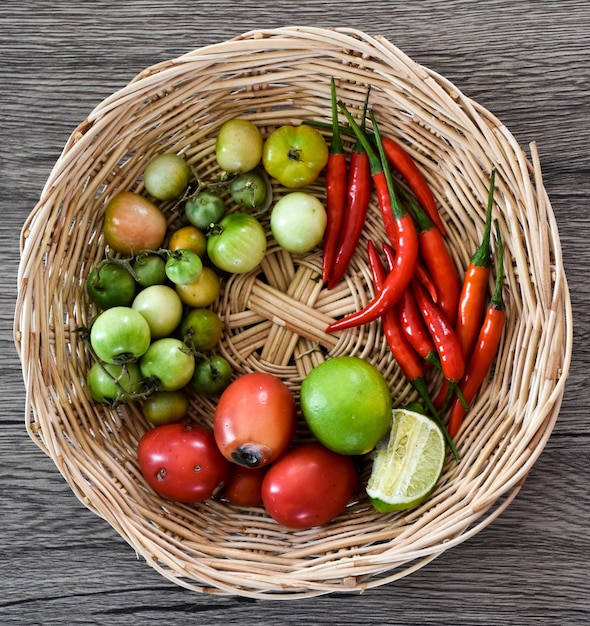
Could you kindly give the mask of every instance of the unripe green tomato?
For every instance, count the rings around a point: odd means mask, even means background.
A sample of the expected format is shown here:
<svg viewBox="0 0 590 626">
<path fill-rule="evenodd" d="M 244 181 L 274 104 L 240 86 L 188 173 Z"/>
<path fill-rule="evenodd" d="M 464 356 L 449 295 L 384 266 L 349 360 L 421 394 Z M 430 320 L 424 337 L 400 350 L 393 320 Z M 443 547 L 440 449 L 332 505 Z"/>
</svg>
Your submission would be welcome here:
<svg viewBox="0 0 590 626">
<path fill-rule="evenodd" d="M 201 191 L 187 201 L 185 205 L 185 215 L 189 222 L 204 232 L 214 224 L 221 220 L 225 212 L 225 204 L 222 198 L 217 194 L 207 191 Z"/>
<path fill-rule="evenodd" d="M 216 140 L 216 156 L 217 162 L 221 169 L 231 173 L 247 172 L 255 168 L 261 160 L 263 141 L 261 133 L 257 126 L 248 120 L 239 118 L 235 118 L 225 122 L 220 128 Z"/>
<path fill-rule="evenodd" d="M 192 174 L 190 167 L 183 157 L 174 153 L 165 153 L 155 157 L 149 162 L 144 171 L 143 178 L 145 189 L 152 197 L 163 201 L 175 199 L 182 195 L 188 187 Z"/>
</svg>

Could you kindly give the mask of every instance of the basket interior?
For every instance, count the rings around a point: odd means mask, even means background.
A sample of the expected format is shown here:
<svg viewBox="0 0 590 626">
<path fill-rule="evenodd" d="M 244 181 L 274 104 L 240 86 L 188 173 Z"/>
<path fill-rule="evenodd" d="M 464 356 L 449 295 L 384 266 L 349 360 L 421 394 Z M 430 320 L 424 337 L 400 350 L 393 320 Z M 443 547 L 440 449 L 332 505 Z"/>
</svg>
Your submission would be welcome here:
<svg viewBox="0 0 590 626">
<path fill-rule="evenodd" d="M 54 460 L 79 499 L 111 524 L 150 564 L 178 584 L 200 591 L 280 598 L 368 588 L 404 576 L 491 521 L 515 495 L 549 435 L 558 411 L 571 348 L 567 291 L 557 233 L 536 160 L 531 164 L 502 124 L 441 77 L 411 61 L 390 43 L 350 30 L 282 29 L 252 33 L 146 69 L 132 82 L 99 105 L 73 133 L 23 231 L 17 335 L 31 412 L 27 426 L 33 438 Z M 239 509 L 219 500 L 189 506 L 165 501 L 146 487 L 135 460 L 136 443 L 148 426 L 137 407 L 109 409 L 91 402 L 84 387 L 84 374 L 91 363 L 77 332 L 96 313 L 83 291 L 86 274 L 103 255 L 102 220 L 105 205 L 114 194 L 127 189 L 142 193 L 141 172 L 150 158 L 166 150 L 184 154 L 199 177 L 215 175 L 214 143 L 217 130 L 225 120 L 239 116 L 252 120 L 266 134 L 276 126 L 308 120 L 330 121 L 330 76 L 335 77 L 338 94 L 358 118 L 370 83 L 370 103 L 383 133 L 403 143 L 426 176 L 448 228 L 448 242 L 459 271 L 464 269 L 482 236 L 491 166 L 497 166 L 495 216 L 500 221 L 505 247 L 507 325 L 493 375 L 483 386 L 457 437 L 460 465 L 449 456 L 438 488 L 425 504 L 409 511 L 384 515 L 374 512 L 361 490 L 343 515 L 323 527 L 297 532 L 280 527 L 260 509 Z M 363 237 L 347 275 L 338 288 L 327 291 L 320 282 L 321 252 L 298 257 L 280 250 L 269 237 L 269 253 L 259 270 L 227 279 L 216 308 L 226 327 L 218 350 L 230 360 L 237 374 L 260 369 L 280 376 L 297 396 L 302 377 L 316 364 L 338 354 L 355 354 L 375 363 L 387 377 L 397 406 L 415 397 L 386 346 L 380 322 L 328 336 L 324 329 L 331 320 L 361 308 L 373 295 L 366 255 L 366 241 L 385 242 L 378 206 L 373 199 Z M 192 397 L 190 414 L 199 422 L 210 425 L 215 401 Z M 166 208 L 171 224 L 179 215 L 172 202 Z M 309 437 L 300 419 L 297 440 Z M 323 197 L 322 178 L 310 190 Z M 441 379 L 433 372 L 429 381 L 434 391 Z M 287 191 L 275 185 L 275 198 Z M 366 478 L 370 459 L 362 463 Z"/>
</svg>

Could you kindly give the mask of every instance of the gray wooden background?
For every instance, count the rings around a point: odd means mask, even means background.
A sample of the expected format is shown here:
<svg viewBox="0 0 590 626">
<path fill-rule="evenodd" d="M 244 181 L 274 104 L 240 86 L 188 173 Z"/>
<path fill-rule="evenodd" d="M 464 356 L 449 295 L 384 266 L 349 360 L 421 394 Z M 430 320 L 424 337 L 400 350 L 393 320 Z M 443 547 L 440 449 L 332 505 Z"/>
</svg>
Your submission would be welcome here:
<svg viewBox="0 0 590 626">
<path fill-rule="evenodd" d="M 590 76 L 590 2 L 583 0 L 430 0 L 398 2 L 384 0 L 230 1 L 50 1 L 4 0 L 0 6 L 0 240 L 2 288 L 0 292 L 0 624 L 227 624 L 458 624 L 589 624 L 590 480 L 589 372 L 590 360 L 589 282 L 590 196 L 589 116 Z M 12 338 L 19 232 L 69 134 L 91 109 L 149 65 L 254 28 L 292 25 L 353 26 L 373 35 L 382 34 L 419 62 L 451 79 L 462 91 L 496 114 L 523 145 L 537 141 L 546 185 L 558 220 L 575 314 L 575 352 L 562 411 L 553 434 L 515 501 L 497 521 L 474 537 L 403 580 L 359 595 L 276 602 L 202 596 L 174 586 L 144 564 L 111 528 L 79 503 L 47 457 L 29 440 L 24 428 L 24 386 Z"/>
</svg>

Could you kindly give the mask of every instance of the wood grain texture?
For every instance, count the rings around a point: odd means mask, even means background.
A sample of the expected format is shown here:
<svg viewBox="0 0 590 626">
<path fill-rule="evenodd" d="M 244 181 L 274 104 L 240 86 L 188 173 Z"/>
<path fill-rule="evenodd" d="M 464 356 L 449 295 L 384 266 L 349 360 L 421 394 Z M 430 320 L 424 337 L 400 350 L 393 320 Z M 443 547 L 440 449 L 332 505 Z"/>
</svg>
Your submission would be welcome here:
<svg viewBox="0 0 590 626">
<path fill-rule="evenodd" d="M 261 2 L 188 2 L 61 2 L 4 0 L 0 12 L 0 102 L 3 120 L 0 129 L 0 244 L 5 280 L 0 295 L 0 335 L 2 411 L 0 415 L 0 506 L 2 525 L 0 540 L 0 624 L 187 624 L 246 624 L 359 624 L 586 624 L 590 608 L 590 586 L 588 582 L 590 449 L 588 418 L 590 355 L 589 285 L 584 266 L 588 259 L 590 172 L 588 102 L 590 87 L 590 4 L 578 0 L 550 1 L 465 0 L 390 2 L 383 0 L 272 2 L 272 11 Z M 335 595 L 286 603 L 202 596 L 172 585 L 140 560 L 109 526 L 78 502 L 53 465 L 29 439 L 23 426 L 24 388 L 12 336 L 20 228 L 39 196 L 51 168 L 72 130 L 96 105 L 147 66 L 210 43 L 222 41 L 249 29 L 292 24 L 353 27 L 387 37 L 415 60 L 440 73 L 502 120 L 523 146 L 537 141 L 546 185 L 559 226 L 575 317 L 574 358 L 561 413 L 553 434 L 515 501 L 494 524 L 405 579 L 356 596 Z"/>
</svg>

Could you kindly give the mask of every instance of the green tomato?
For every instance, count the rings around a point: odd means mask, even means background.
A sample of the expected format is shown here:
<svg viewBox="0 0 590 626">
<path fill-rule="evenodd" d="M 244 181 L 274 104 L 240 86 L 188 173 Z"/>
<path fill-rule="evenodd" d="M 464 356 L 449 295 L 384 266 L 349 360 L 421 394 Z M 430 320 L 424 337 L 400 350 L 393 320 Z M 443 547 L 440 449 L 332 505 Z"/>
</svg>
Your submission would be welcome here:
<svg viewBox="0 0 590 626">
<path fill-rule="evenodd" d="M 233 200 L 243 208 L 252 209 L 259 209 L 264 207 L 270 203 L 268 197 L 269 193 L 269 189 L 263 177 L 259 173 L 252 171 L 240 175 L 230 183 L 230 193 Z"/>
<path fill-rule="evenodd" d="M 181 299 L 177 292 L 172 288 L 166 285 L 152 285 L 139 292 L 133 301 L 131 307 L 140 313 L 145 318 L 149 325 L 152 339 L 162 338 L 171 334 L 178 326 L 182 320 L 183 312 L 183 304 Z"/>
<path fill-rule="evenodd" d="M 264 142 L 262 159 L 265 170 L 285 187 L 290 188 L 300 188 L 310 184 L 316 180 L 328 161 L 329 149 L 325 140 L 321 133 L 314 128 L 306 125 L 295 126 L 285 125 L 273 131 Z"/>
<path fill-rule="evenodd" d="M 142 412 L 144 416 L 151 424 L 156 425 L 179 422 L 187 415 L 189 406 L 189 400 L 187 394 L 181 389 L 173 391 L 156 391 L 146 399 L 142 407 Z"/>
<path fill-rule="evenodd" d="M 225 358 L 220 355 L 212 355 L 211 357 L 198 359 L 196 361 L 194 373 L 190 383 L 191 388 L 197 393 L 206 397 L 217 397 L 225 390 L 231 381 L 233 372 L 230 364 Z"/>
<path fill-rule="evenodd" d="M 88 372 L 87 377 L 88 388 L 91 396 L 95 401 L 112 406 L 131 402 L 142 390 L 142 376 L 137 363 L 130 363 L 123 365 L 95 362 Z"/>
<path fill-rule="evenodd" d="M 127 363 L 138 359 L 145 353 L 150 345 L 151 337 L 149 325 L 141 314 L 130 307 L 117 306 L 108 309 L 100 314 L 95 320 L 90 329 L 90 343 L 98 359 L 106 363 Z"/>
<path fill-rule="evenodd" d="M 217 194 L 207 191 L 201 191 L 187 201 L 185 205 L 185 216 L 191 224 L 203 231 L 205 231 L 222 218 L 225 212 L 225 204 L 223 198 Z"/>
<path fill-rule="evenodd" d="M 318 198 L 306 192 L 296 191 L 283 196 L 273 207 L 270 219 L 271 230 L 274 238 L 281 247 L 294 254 L 302 254 L 310 251 L 322 241 L 327 223 L 327 216 L 325 208 Z"/>
<path fill-rule="evenodd" d="M 166 274 L 170 281 L 175 284 L 184 285 L 190 284 L 196 281 L 202 273 L 203 267 L 202 261 L 198 254 L 191 250 L 185 249 L 180 249 L 171 251 L 166 261 L 165 268 Z"/>
<path fill-rule="evenodd" d="M 205 352 L 212 349 L 218 342 L 221 337 L 223 329 L 223 324 L 221 319 L 217 313 L 210 309 L 204 308 L 196 308 L 188 311 L 182 320 L 180 327 L 180 336 L 186 344 L 198 352 Z"/>
<path fill-rule="evenodd" d="M 182 195 L 188 187 L 192 174 L 190 167 L 183 157 L 174 153 L 165 153 L 155 157 L 149 162 L 144 171 L 143 176 L 144 185 L 146 190 L 152 197 L 163 201 L 175 199 Z"/>
<path fill-rule="evenodd" d="M 148 287 L 152 285 L 164 284 L 167 279 L 165 268 L 166 261 L 158 254 L 143 252 L 138 255 L 134 260 L 132 265 L 133 269 L 136 274 L 138 284 L 143 287 Z"/>
<path fill-rule="evenodd" d="M 256 218 L 248 214 L 238 212 L 226 215 L 210 233 L 207 243 L 207 253 L 210 260 L 215 266 L 224 271 L 237 274 L 249 272 L 258 266 L 266 253 L 267 243 L 264 229 Z"/>
<path fill-rule="evenodd" d="M 158 390 L 171 391 L 178 390 L 187 385 L 190 381 L 194 372 L 195 360 L 189 348 L 181 341 L 172 337 L 165 337 L 152 342 L 139 362 L 142 375 L 146 378 L 156 378 L 159 382 Z"/>
<path fill-rule="evenodd" d="M 93 268 L 87 277 L 86 286 L 86 290 L 91 300 L 99 307 L 103 310 L 116 306 L 128 306 L 132 301 L 136 292 L 136 282 L 127 269 L 120 264 L 107 261 L 100 263 Z"/>
<path fill-rule="evenodd" d="M 239 118 L 234 118 L 223 123 L 219 130 L 216 140 L 216 160 L 221 169 L 231 173 L 247 172 L 255 168 L 261 161 L 263 140 L 261 133 L 257 126 L 248 120 Z"/>
</svg>

